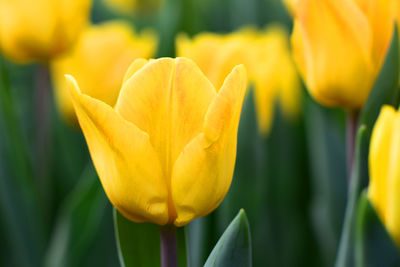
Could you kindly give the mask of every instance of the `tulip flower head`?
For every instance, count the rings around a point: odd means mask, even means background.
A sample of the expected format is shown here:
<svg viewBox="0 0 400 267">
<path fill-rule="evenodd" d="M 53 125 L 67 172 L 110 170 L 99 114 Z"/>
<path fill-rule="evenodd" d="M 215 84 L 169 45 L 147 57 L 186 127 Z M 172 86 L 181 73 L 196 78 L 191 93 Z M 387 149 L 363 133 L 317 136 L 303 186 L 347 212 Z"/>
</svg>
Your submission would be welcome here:
<svg viewBox="0 0 400 267">
<path fill-rule="evenodd" d="M 149 58 L 154 56 L 157 44 L 157 38 L 151 31 L 144 31 L 139 35 L 135 33 L 129 25 L 121 22 L 109 22 L 98 25 L 93 25 L 84 30 L 80 38 L 72 51 L 61 57 L 51 62 L 51 71 L 53 82 L 55 86 L 55 94 L 58 106 L 66 119 L 73 124 L 77 123 L 75 113 L 68 89 L 69 84 L 64 77 L 66 73 L 71 74 L 82 88 L 82 92 L 106 103 L 111 106 L 115 105 L 121 86 L 124 73 L 135 59 L 140 58 Z"/>
<path fill-rule="evenodd" d="M 400 156 L 400 112 L 389 106 L 384 106 L 381 111 L 373 130 L 370 147 L 369 160 L 370 184 L 368 190 L 368 196 L 376 210 L 381 220 L 394 240 L 396 241 L 398 247 L 400 248 L 400 194 L 400 166 L 399 162 Z"/>
<path fill-rule="evenodd" d="M 294 6 L 294 12 L 295 18 L 292 39 L 295 60 L 311 95 L 320 103 L 327 106 L 339 106 L 351 109 L 359 109 L 364 105 L 383 62 L 393 31 L 393 0 L 378 1 L 360 0 L 297 0 Z"/>
<path fill-rule="evenodd" d="M 149 61 L 141 59 L 135 60 L 126 73 L 116 105 L 113 107 L 102 101 L 84 94 L 72 76 L 67 76 L 70 86 L 70 91 L 79 122 L 86 139 L 92 159 L 106 193 L 113 205 L 126 217 L 135 222 L 152 222 L 160 225 L 171 224 L 183 226 L 195 218 L 206 215 L 215 209 L 226 195 L 232 179 L 236 154 L 237 133 L 242 104 L 246 88 L 246 72 L 243 66 L 238 66 L 229 74 L 221 88 L 217 91 L 192 60 L 181 58 L 163 58 Z"/>
<path fill-rule="evenodd" d="M 70 49 L 78 37 L 81 31 L 88 23 L 91 0 L 0 0 L 0 49 L 5 56 L 14 61 L 24 63 L 33 61 L 46 62 Z"/>
<path fill-rule="evenodd" d="M 269 133 L 274 115 L 275 102 L 278 102 L 283 114 L 287 119 L 292 120 L 296 118 L 300 112 L 301 86 L 300 80 L 290 51 L 289 42 L 289 34 L 284 28 L 278 25 L 273 25 L 268 27 L 265 31 L 257 33 L 251 41 L 250 50 L 253 61 L 249 67 L 254 87 L 254 96 L 259 128 L 261 132 L 265 135 Z"/>
</svg>

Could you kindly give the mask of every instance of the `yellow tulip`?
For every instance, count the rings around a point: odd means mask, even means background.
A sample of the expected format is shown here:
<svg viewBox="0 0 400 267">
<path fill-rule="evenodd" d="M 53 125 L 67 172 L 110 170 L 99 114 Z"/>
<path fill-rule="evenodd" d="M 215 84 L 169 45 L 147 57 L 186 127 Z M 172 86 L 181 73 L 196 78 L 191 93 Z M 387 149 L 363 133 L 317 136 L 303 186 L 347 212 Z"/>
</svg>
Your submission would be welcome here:
<svg viewBox="0 0 400 267">
<path fill-rule="evenodd" d="M 109 8 L 112 10 L 122 14 L 129 15 L 141 15 L 151 13 L 156 11 L 161 7 L 164 2 L 164 0 L 103 0 L 104 4 Z"/>
<path fill-rule="evenodd" d="M 91 0 L 86 0 L 0 0 L 0 49 L 6 57 L 17 62 L 24 63 L 34 61 L 46 62 L 50 59 L 61 54 L 67 50 L 72 46 L 82 30 L 88 22 Z"/>
<path fill-rule="evenodd" d="M 80 85 L 84 93 L 113 106 L 116 102 L 122 82 L 124 73 L 128 68 L 132 61 L 138 58 L 148 58 L 154 56 L 157 43 L 157 37 L 151 32 L 144 32 L 140 35 L 136 35 L 132 30 L 130 26 L 120 22 L 109 22 L 99 25 L 95 25 L 87 28 L 82 34 L 76 45 L 71 52 L 51 62 L 51 72 L 57 103 L 62 113 L 67 120 L 71 122 L 76 122 L 76 118 L 73 106 L 70 97 L 68 89 L 68 83 L 65 79 L 64 75 L 69 74 L 73 75 Z"/>
<path fill-rule="evenodd" d="M 284 116 L 288 119 L 294 119 L 300 113 L 301 85 L 297 71 L 291 56 L 289 45 L 289 34 L 285 29 L 278 25 L 274 25 L 267 28 L 266 32 L 260 32 L 254 39 L 249 51 L 252 52 L 253 62 L 249 67 L 254 85 L 254 93 L 259 129 L 265 136 L 269 133 L 273 117 L 274 105 L 277 99 Z"/>
<path fill-rule="evenodd" d="M 246 72 L 243 66 L 238 66 L 233 69 L 218 92 L 192 60 L 183 58 L 164 58 L 148 61 L 141 59 L 135 60 L 126 73 L 117 103 L 114 107 L 82 93 L 74 79 L 68 75 L 69 85 L 76 113 L 87 142 L 91 156 L 105 191 L 112 204 L 126 217 L 135 222 L 152 222 L 160 225 L 171 224 L 182 226 L 198 217 L 207 215 L 217 207 L 229 189 L 233 173 L 236 154 L 237 133 L 242 103 L 246 89 Z"/>
<path fill-rule="evenodd" d="M 393 31 L 393 0 L 376 1 L 364 0 L 297 0 L 294 9 L 295 16 L 294 29 L 292 40 L 295 60 L 311 95 L 320 103 L 327 106 L 339 106 L 351 109 L 359 109 L 364 105 L 384 59 Z"/>
<path fill-rule="evenodd" d="M 400 158 L 400 112 L 389 106 L 384 106 L 381 111 L 378 119 L 372 133 L 369 158 L 370 182 L 368 191 L 368 195 L 381 220 L 386 227 L 388 231 L 396 242 L 398 247 L 400 248 L 400 194 L 400 166 L 399 162 Z"/>
<path fill-rule="evenodd" d="M 224 34 L 202 33 L 190 39 L 185 35 L 179 35 L 176 41 L 177 55 L 190 58 L 196 62 L 204 73 L 213 83 L 218 88 L 222 83 L 224 78 L 232 67 L 238 64 L 244 64 L 248 70 L 249 76 L 249 81 L 254 84 L 256 109 L 260 131 L 264 134 L 268 134 L 269 132 L 273 115 L 275 101 L 278 100 L 285 116 L 290 119 L 294 118 L 299 113 L 300 107 L 300 94 L 301 90 L 300 81 L 295 67 L 291 57 L 288 41 L 289 39 L 288 34 L 281 26 L 276 25 L 268 27 L 264 32 L 250 27 L 240 29 L 239 31 L 229 34 Z"/>
</svg>

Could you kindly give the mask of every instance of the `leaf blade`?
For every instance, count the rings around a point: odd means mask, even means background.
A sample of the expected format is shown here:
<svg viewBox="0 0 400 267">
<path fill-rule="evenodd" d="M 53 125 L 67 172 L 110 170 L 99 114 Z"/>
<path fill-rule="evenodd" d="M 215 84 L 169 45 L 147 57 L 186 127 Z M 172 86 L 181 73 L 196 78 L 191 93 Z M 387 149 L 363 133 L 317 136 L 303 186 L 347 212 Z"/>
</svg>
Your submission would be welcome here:
<svg viewBox="0 0 400 267">
<path fill-rule="evenodd" d="M 248 222 L 247 217 L 243 209 L 238 212 L 238 214 L 232 221 L 221 237 L 212 251 L 206 262 L 204 266 L 207 267 L 216 267 L 229 266 L 233 267 L 238 266 L 252 266 L 251 243 L 250 231 Z"/>
</svg>

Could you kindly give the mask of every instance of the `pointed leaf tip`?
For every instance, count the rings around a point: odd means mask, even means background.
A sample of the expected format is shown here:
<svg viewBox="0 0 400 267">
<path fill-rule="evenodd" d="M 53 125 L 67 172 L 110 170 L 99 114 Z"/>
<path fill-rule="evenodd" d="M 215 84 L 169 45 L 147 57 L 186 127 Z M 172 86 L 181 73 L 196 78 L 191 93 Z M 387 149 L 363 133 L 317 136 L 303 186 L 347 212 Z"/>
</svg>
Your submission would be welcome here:
<svg viewBox="0 0 400 267">
<path fill-rule="evenodd" d="M 207 267 L 216 267 L 229 266 L 233 267 L 238 266 L 252 266 L 252 258 L 251 239 L 249 225 L 245 211 L 241 209 L 236 217 L 232 221 L 221 237 L 212 251 L 206 262 L 204 266 Z"/>
</svg>

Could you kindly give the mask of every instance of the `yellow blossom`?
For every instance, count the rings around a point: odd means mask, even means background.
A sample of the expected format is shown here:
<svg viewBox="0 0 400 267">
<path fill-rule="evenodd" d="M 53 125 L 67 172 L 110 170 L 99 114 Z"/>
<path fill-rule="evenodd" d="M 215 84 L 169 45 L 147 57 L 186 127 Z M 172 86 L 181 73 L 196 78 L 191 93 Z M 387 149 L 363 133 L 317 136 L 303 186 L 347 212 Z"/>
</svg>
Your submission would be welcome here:
<svg viewBox="0 0 400 267">
<path fill-rule="evenodd" d="M 250 47 L 250 52 L 252 52 L 253 62 L 249 67 L 254 85 L 254 93 L 259 129 L 264 134 L 268 134 L 272 123 L 274 108 L 274 103 L 277 101 L 285 117 L 289 119 L 294 119 L 300 113 L 301 85 L 298 74 L 291 56 L 289 45 L 289 34 L 285 29 L 278 25 L 269 26 L 266 31 L 258 34 L 253 41 L 253 43 Z"/>
<path fill-rule="evenodd" d="M 84 31 L 73 50 L 69 53 L 51 62 L 51 71 L 53 82 L 55 86 L 55 94 L 58 105 L 61 111 L 68 121 L 72 122 L 76 122 L 76 118 L 73 106 L 70 97 L 68 89 L 68 83 L 65 79 L 64 75 L 69 74 L 73 75 L 82 88 L 82 92 L 113 106 L 116 102 L 123 79 L 123 75 L 133 60 L 140 58 L 149 58 L 154 56 L 157 43 L 157 37 L 152 32 L 146 31 L 139 35 L 135 34 L 129 25 L 119 22 L 108 22 L 103 24 L 90 26 Z"/>
<path fill-rule="evenodd" d="M 400 222 L 400 163 L 400 112 L 389 106 L 384 106 L 381 111 L 378 119 L 374 127 L 371 139 L 369 159 L 370 183 L 368 191 L 368 195 L 381 220 L 386 227 L 388 231 L 396 242 L 400 249 L 400 230 L 399 226 Z"/>
<path fill-rule="evenodd" d="M 86 0 L 0 0 L 0 49 L 6 57 L 14 61 L 22 63 L 34 61 L 46 62 L 50 59 L 55 57 L 66 51 L 72 46 L 82 30 L 88 22 L 91 0 Z"/>
<path fill-rule="evenodd" d="M 339 106 L 351 109 L 359 109 L 364 105 L 384 59 L 393 31 L 393 0 L 372 1 L 366 0 L 299 0 L 295 2 L 294 11 L 295 19 L 292 40 L 295 60 L 311 95 L 320 103 L 327 106 Z"/>
<path fill-rule="evenodd" d="M 238 125 L 244 96 L 246 89 L 246 72 L 243 66 L 238 66 L 233 69 L 218 92 L 191 59 L 181 58 L 163 58 L 149 61 L 137 59 L 128 69 L 116 104 L 114 107 L 83 93 L 72 76 L 67 76 L 76 113 L 87 142 L 91 156 L 105 191 L 112 204 L 127 218 L 136 222 L 152 222 L 160 225 L 171 224 L 182 226 L 194 219 L 207 214 L 214 210 L 224 198 L 230 186 L 235 163 Z"/>
</svg>

